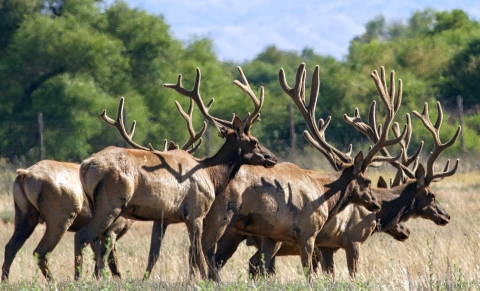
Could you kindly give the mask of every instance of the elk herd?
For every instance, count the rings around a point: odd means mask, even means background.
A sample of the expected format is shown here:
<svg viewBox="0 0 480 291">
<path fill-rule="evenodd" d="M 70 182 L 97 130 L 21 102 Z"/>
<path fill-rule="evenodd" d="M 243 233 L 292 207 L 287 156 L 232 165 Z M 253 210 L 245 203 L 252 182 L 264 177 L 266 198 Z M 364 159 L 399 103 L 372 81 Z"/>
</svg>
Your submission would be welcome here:
<svg viewBox="0 0 480 291">
<path fill-rule="evenodd" d="M 432 135 L 433 149 L 424 164 L 420 159 L 423 143 L 409 156 L 409 146 L 412 134 L 412 121 L 408 113 L 403 130 L 394 119 L 401 106 L 403 84 L 399 79 L 397 89 L 393 70 L 388 84 L 384 68 L 371 74 L 384 109 L 383 125 L 377 123 L 376 100 L 372 101 L 366 122 L 361 119 L 359 110 L 355 109 L 354 116 L 343 115 L 344 121 L 366 136 L 373 144 L 366 153 L 360 151 L 352 158 L 351 151 L 343 152 L 326 141 L 326 130 L 332 118 L 316 120 L 315 114 L 320 86 L 319 65 L 313 71 L 308 102 L 306 96 L 306 67 L 303 62 L 298 68 L 292 88 L 288 83 L 284 70 L 280 69 L 278 78 L 281 88 L 294 102 L 308 129 L 303 132 L 305 139 L 327 159 L 334 171 L 327 173 L 302 168 L 290 162 L 277 163 L 276 156 L 251 134 L 251 127 L 258 121 L 264 101 L 264 88 L 260 88 L 259 98 L 252 89 L 239 66 L 240 80 L 233 81 L 253 101 L 254 109 L 243 119 L 234 114 L 231 121 L 218 118 L 209 113 L 213 100 L 205 104 L 200 94 L 201 72 L 197 67 L 195 83 L 191 92 L 183 87 L 181 74 L 175 84 L 164 84 L 190 100 L 190 106 L 186 113 L 177 101 L 177 109 L 186 122 L 190 138 L 182 148 L 170 141 L 162 151 L 140 145 L 133 141 L 135 121 L 128 133 L 123 118 L 124 98 L 120 99 L 116 119 L 109 118 L 104 110 L 100 117 L 115 128 L 131 148 L 108 147 L 89 157 L 80 164 L 43 160 L 26 169 L 19 169 L 13 187 L 15 214 L 14 233 L 5 247 L 1 281 L 8 280 L 13 259 L 39 223 L 45 223 L 46 231 L 34 252 L 40 269 L 47 280 L 54 280 L 47 257 L 68 230 L 74 232 L 74 279 L 81 279 L 84 249 L 89 244 L 95 255 L 95 277 L 101 277 L 106 263 L 114 277 L 120 277 L 115 244 L 129 229 L 136 220 L 153 222 L 148 259 L 144 279 L 148 279 L 157 260 L 166 229 L 171 224 L 185 222 L 189 239 L 189 273 L 191 278 L 220 280 L 219 270 L 224 266 L 243 240 L 258 249 L 247 264 L 252 277 L 273 275 L 277 256 L 298 255 L 309 281 L 321 270 L 334 275 L 333 253 L 340 249 L 345 249 L 349 274 L 354 277 L 358 269 L 360 246 L 369 236 L 377 232 L 385 232 L 400 242 L 409 239 L 410 231 L 404 223 L 410 219 L 420 217 L 433 221 L 436 225 L 446 225 L 451 218 L 437 200 L 429 185 L 457 172 L 458 159 L 451 170 L 448 160 L 442 172 L 434 172 L 434 164 L 442 151 L 454 144 L 461 130 L 460 126 L 449 142 L 441 143 L 439 130 L 442 123 L 442 107 L 437 103 L 438 118 L 432 125 L 426 103 L 422 112 L 412 112 Z M 193 129 L 192 118 L 195 103 L 206 121 L 214 124 L 225 143 L 213 156 L 200 159 L 192 155 L 200 146 L 207 122 L 198 133 Z M 375 188 L 366 170 L 385 164 L 392 165 L 397 173 L 389 185 L 381 176 Z M 396 146 L 398 154 L 394 157 L 389 151 Z"/>
</svg>

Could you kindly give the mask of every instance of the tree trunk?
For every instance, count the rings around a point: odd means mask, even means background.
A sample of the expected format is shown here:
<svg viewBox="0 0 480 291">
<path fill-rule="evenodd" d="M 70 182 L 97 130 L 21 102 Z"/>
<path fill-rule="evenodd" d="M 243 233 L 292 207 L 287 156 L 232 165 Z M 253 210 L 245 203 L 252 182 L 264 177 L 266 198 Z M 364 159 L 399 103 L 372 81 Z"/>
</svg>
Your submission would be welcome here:
<svg viewBox="0 0 480 291">
<path fill-rule="evenodd" d="M 43 115 L 41 111 L 40 113 L 39 111 L 37 121 L 38 119 L 39 130 L 40 142 L 39 147 L 40 145 L 40 160 L 46 159 L 45 158 L 45 153 L 44 140 L 43 129 L 44 131 Z"/>
<path fill-rule="evenodd" d="M 292 104 L 288 104 L 289 121 L 290 129 L 290 138 L 291 136 L 290 145 L 290 149 L 292 154 L 295 154 L 296 152 L 296 136 L 294 120 L 294 113 L 293 106 Z"/>
<path fill-rule="evenodd" d="M 463 130 L 460 133 L 460 138 L 462 157 L 464 158 L 466 155 L 466 149 L 464 135 L 463 113 L 463 100 L 461 96 L 459 94 L 457 97 L 457 102 L 459 118 L 459 123 Z"/>
</svg>

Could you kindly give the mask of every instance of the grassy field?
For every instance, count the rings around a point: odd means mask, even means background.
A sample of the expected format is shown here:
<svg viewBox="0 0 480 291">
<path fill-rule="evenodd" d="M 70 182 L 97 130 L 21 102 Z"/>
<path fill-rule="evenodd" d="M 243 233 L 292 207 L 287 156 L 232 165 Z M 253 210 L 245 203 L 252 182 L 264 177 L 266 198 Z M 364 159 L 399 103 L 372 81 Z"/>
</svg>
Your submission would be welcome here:
<svg viewBox="0 0 480 291">
<path fill-rule="evenodd" d="M 92 280 L 93 266 L 92 255 L 87 255 L 85 260 L 83 281 L 73 283 L 73 233 L 68 233 L 57 247 L 50 255 L 50 266 L 57 283 L 47 284 L 37 267 L 32 253 L 44 232 L 44 225 L 39 225 L 31 237 L 17 255 L 11 270 L 10 280 L 8 284 L 0 284 L 0 290 L 73 290 L 78 289 L 101 290 L 141 290 L 176 289 L 249 290 L 253 289 L 270 290 L 302 290 L 307 289 L 354 290 L 432 290 L 480 289 L 479 245 L 480 241 L 480 195 L 480 172 L 471 169 L 467 172 L 461 172 L 438 183 L 433 183 L 433 188 L 438 194 L 437 198 L 451 216 L 451 222 L 445 227 L 436 226 L 433 222 L 419 219 L 406 222 L 411 231 L 410 239 L 403 243 L 396 241 L 384 234 L 375 234 L 362 245 L 358 277 L 352 281 L 349 277 L 344 252 L 339 250 L 335 255 L 337 277 L 335 281 L 321 275 L 310 285 L 306 282 L 300 263 L 299 257 L 284 257 L 277 259 L 277 274 L 274 278 L 253 282 L 248 279 L 248 259 L 256 250 L 242 244 L 239 250 L 220 273 L 224 282 L 220 284 L 201 282 L 188 283 L 188 239 L 185 227 L 181 224 L 170 226 L 167 231 L 158 262 L 152 272 L 150 281 L 145 283 L 141 281 L 147 260 L 152 222 L 136 222 L 128 233 L 117 244 L 120 266 L 124 278 L 120 280 L 105 279 L 99 282 Z M 0 229 L 0 257 L 3 262 L 4 247 L 13 232 L 13 204 L 11 194 L 11 184 L 0 189 L 0 212 L 1 216 Z M 14 175 L 13 169 L 3 165 L 4 170 L 0 176 L 3 184 L 13 181 Z M 372 171 L 371 176 L 376 177 L 379 173 Z"/>
</svg>

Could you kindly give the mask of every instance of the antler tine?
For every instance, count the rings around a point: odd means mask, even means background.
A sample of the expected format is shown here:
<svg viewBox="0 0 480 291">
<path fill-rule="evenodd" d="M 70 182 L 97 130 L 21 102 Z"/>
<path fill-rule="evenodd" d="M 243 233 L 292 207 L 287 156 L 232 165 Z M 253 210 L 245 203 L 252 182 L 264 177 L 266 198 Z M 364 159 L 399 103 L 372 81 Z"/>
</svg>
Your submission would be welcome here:
<svg viewBox="0 0 480 291">
<path fill-rule="evenodd" d="M 362 121 L 358 108 L 355 109 L 354 117 L 350 117 L 344 113 L 344 120 L 358 130 L 368 137 L 368 138 L 377 145 L 382 143 L 378 134 L 375 118 L 375 101 L 373 101 L 370 108 L 369 119 L 369 125 Z M 383 163 L 386 162 L 390 163 L 396 166 L 397 160 L 401 158 L 404 154 L 405 149 L 402 149 L 397 157 L 392 157 L 389 153 L 385 146 L 393 144 L 398 143 L 406 134 L 408 130 L 404 129 L 403 133 L 398 137 L 394 140 L 388 140 L 384 143 L 384 147 L 380 148 L 380 150 L 384 157 L 372 156 L 367 165 L 369 166 L 376 167 L 380 166 L 379 162 Z M 369 146 L 369 153 L 374 152 L 374 146 Z M 383 131 L 381 123 L 379 126 L 378 124 L 379 131 Z M 398 123 L 394 123 L 393 127 L 398 128 Z"/>
<path fill-rule="evenodd" d="M 426 183 L 428 185 L 437 178 L 441 178 L 452 175 L 457 171 L 459 161 L 457 160 L 455 167 L 451 171 L 447 171 L 448 168 L 443 172 L 435 174 L 433 166 L 435 161 L 438 157 L 445 149 L 449 147 L 455 143 L 458 137 L 461 130 L 461 126 L 458 126 L 457 130 L 451 140 L 443 144 L 441 142 L 439 133 L 441 125 L 443 118 L 443 113 L 442 108 L 439 102 L 437 100 L 437 106 L 438 116 L 434 126 L 431 122 L 428 113 L 428 105 L 426 102 L 424 105 L 423 111 L 421 114 L 414 110 L 413 113 L 416 116 L 422 121 L 427 130 L 431 132 L 434 142 L 434 149 L 431 154 L 427 162 L 427 166 Z"/>
<path fill-rule="evenodd" d="M 263 105 L 264 101 L 264 86 L 260 87 L 260 99 L 258 99 L 253 91 L 250 86 L 246 77 L 245 76 L 241 67 L 237 66 L 239 72 L 242 79 L 243 83 L 237 80 L 234 81 L 234 85 L 235 84 L 248 94 L 254 104 L 254 109 L 252 113 L 249 112 L 247 116 L 243 121 L 246 133 L 248 133 L 251 127 L 255 122 L 259 121 L 260 111 Z"/>
<path fill-rule="evenodd" d="M 418 157 L 421 152 L 423 148 L 424 143 L 422 140 L 418 148 L 412 156 L 408 157 L 408 147 L 410 143 L 412 132 L 412 128 L 410 115 L 407 112 L 406 116 L 407 122 L 407 132 L 404 139 L 402 139 L 399 143 L 403 150 L 403 154 L 401 158 L 401 163 L 405 168 L 397 167 L 397 173 L 395 177 L 394 185 L 400 185 L 405 179 L 405 175 L 411 178 L 415 177 L 414 173 L 418 164 Z M 400 130 L 396 122 L 392 127 L 395 136 L 398 137 L 400 136 Z M 408 167 L 414 162 L 416 163 L 414 165 L 411 171 Z"/>
<path fill-rule="evenodd" d="M 193 100 L 196 103 L 204 117 L 209 121 L 215 123 L 220 124 L 229 128 L 233 128 L 232 122 L 230 121 L 220 119 L 209 114 L 209 110 L 212 103 L 213 103 L 214 99 L 209 102 L 207 106 L 205 106 L 201 97 L 200 92 L 201 72 L 199 68 L 196 68 L 196 77 L 193 90 L 189 91 L 184 88 L 182 84 L 182 77 L 181 73 L 178 77 L 177 84 L 164 84 L 165 87 L 173 89 L 182 95 L 186 96 Z"/>
<path fill-rule="evenodd" d="M 399 143 L 404 152 L 402 156 L 402 161 L 401 163 L 407 167 L 409 167 L 417 158 L 423 149 L 424 143 L 422 140 L 418 148 L 413 155 L 409 157 L 407 151 L 408 148 L 410 143 L 412 132 L 412 128 L 410 115 L 407 112 L 406 116 L 407 122 L 407 131 L 404 139 L 402 139 Z M 394 124 L 392 128 L 396 137 L 400 137 L 400 130 L 397 123 L 394 123 Z"/>
<path fill-rule="evenodd" d="M 388 140 L 388 132 L 401 103 L 402 93 L 403 87 L 402 80 L 398 80 L 399 84 L 397 97 L 397 101 L 395 101 L 394 71 L 391 72 L 390 77 L 390 90 L 387 89 L 385 75 L 385 69 L 382 65 L 381 70 L 381 77 L 376 70 L 370 75 L 376 84 L 377 91 L 385 107 L 386 113 L 385 123 L 380 130 L 380 135 L 377 131 L 373 131 L 378 135 L 378 140 L 372 148 L 367 154 L 364 160 L 363 167 L 365 170 L 374 159 L 375 155 L 385 147 L 398 143 L 406 136 L 407 125 L 405 127 L 402 134 L 398 137 L 392 140 Z M 374 117 L 373 112 L 369 115 Z M 374 104 L 371 108 L 375 109 Z M 374 120 L 370 122 L 376 122 Z"/>
<path fill-rule="evenodd" d="M 154 150 L 149 143 L 150 149 L 137 144 L 132 139 L 135 129 L 136 121 L 133 121 L 129 135 L 126 131 L 123 117 L 124 101 L 124 97 L 121 97 L 119 103 L 116 120 L 114 120 L 107 116 L 106 109 L 103 110 L 100 116 L 106 123 L 113 126 L 117 129 L 124 140 L 131 146 L 136 149 L 139 149 L 149 151 Z"/>
<path fill-rule="evenodd" d="M 279 74 L 279 81 L 282 88 L 288 96 L 290 96 L 296 105 L 305 121 L 309 130 L 303 132 L 304 137 L 316 148 L 325 155 L 330 163 L 335 169 L 339 169 L 342 163 L 352 162 L 352 159 L 348 154 L 350 153 L 345 154 L 327 143 L 325 139 L 325 131 L 332 117 L 329 117 L 324 121 L 320 119 L 317 126 L 315 119 L 315 109 L 318 98 L 320 84 L 319 71 L 319 66 L 317 65 L 313 72 L 309 103 L 306 106 L 305 93 L 306 72 L 305 63 L 301 63 L 297 70 L 294 87 L 292 89 L 287 83 L 284 69 L 280 69 Z"/>
<path fill-rule="evenodd" d="M 189 148 L 193 145 L 194 145 L 197 140 L 200 140 L 201 136 L 205 133 L 207 126 L 207 124 L 204 120 L 203 125 L 203 127 L 199 133 L 195 133 L 195 130 L 193 129 L 192 120 L 192 116 L 193 112 L 194 104 L 192 99 L 190 99 L 190 103 L 188 111 L 188 113 L 185 113 L 185 112 L 179 103 L 179 102 L 175 101 L 175 104 L 180 114 L 186 122 L 188 131 L 190 136 L 189 140 L 182 146 L 182 150 L 184 150 L 188 151 Z"/>
<path fill-rule="evenodd" d="M 164 151 L 163 149 L 164 152 L 168 150 L 168 143 L 167 139 L 164 139 Z"/>
<path fill-rule="evenodd" d="M 444 177 L 450 176 L 454 174 L 458 168 L 459 160 L 457 159 L 454 167 L 452 170 L 448 171 L 450 162 L 450 160 L 448 159 L 444 168 L 444 171 L 440 173 L 435 174 L 435 176 L 432 181 L 435 182 L 441 181 Z"/>
</svg>

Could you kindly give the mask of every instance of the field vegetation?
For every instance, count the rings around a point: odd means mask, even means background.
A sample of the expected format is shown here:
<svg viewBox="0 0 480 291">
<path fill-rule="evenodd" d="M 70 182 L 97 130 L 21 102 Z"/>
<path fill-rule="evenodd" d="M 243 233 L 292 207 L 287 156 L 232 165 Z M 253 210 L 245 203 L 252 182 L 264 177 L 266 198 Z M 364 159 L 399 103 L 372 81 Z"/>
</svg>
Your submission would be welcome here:
<svg viewBox="0 0 480 291">
<path fill-rule="evenodd" d="M 451 217 L 450 223 L 444 227 L 436 226 L 433 222 L 420 219 L 410 220 L 407 225 L 411 231 L 410 239 L 402 243 L 383 233 L 373 235 L 361 247 L 361 252 L 358 276 L 353 280 L 349 278 L 344 252 L 340 250 L 335 254 L 336 274 L 335 280 L 321 273 L 312 284 L 308 284 L 304 276 L 299 257 L 277 257 L 277 275 L 271 278 L 254 282 L 248 278 L 248 260 L 255 251 L 254 247 L 250 247 L 242 243 L 239 249 L 221 272 L 223 282 L 219 284 L 201 281 L 188 282 L 188 248 L 189 242 L 186 229 L 182 224 L 172 225 L 167 230 L 158 261 L 148 282 L 141 281 L 147 260 L 152 222 L 136 222 L 126 235 L 116 243 L 120 266 L 123 276 L 122 280 L 113 280 L 110 276 L 100 281 L 93 280 L 93 255 L 89 249 L 84 265 L 85 271 L 83 279 L 79 282 L 73 282 L 73 233 L 67 233 L 60 243 L 50 255 L 49 260 L 51 269 L 56 279 L 56 283 L 47 283 L 38 269 L 33 253 L 45 229 L 43 225 L 39 225 L 35 231 L 17 255 L 11 270 L 10 282 L 0 285 L 0 290 L 53 290 L 57 288 L 64 290 L 88 289 L 93 290 L 155 290 L 159 289 L 192 290 L 250 290 L 255 288 L 263 290 L 301 290 L 308 289 L 353 290 L 460 290 L 480 288 L 480 271 L 479 258 L 480 230 L 477 226 L 480 221 L 480 203 L 478 196 L 480 170 L 472 168 L 468 171 L 462 171 L 433 185 L 439 200 Z M 11 194 L 5 192 L 0 195 L 0 211 L 2 215 L 0 225 L 0 245 L 4 246 L 13 232 L 13 204 Z M 386 169 L 369 171 L 374 180 L 382 173 L 387 172 L 386 176 L 394 174 Z M 309 161 L 327 169 L 326 161 L 313 159 Z M 2 169 L 2 175 L 13 177 L 12 169 Z M 0 251 L 0 258 L 3 257 L 3 247 Z"/>
</svg>

